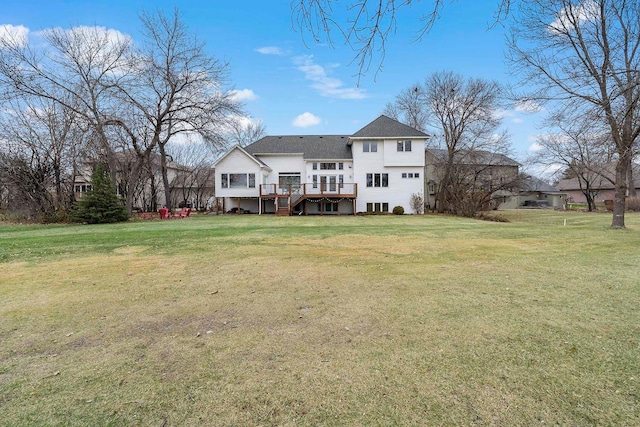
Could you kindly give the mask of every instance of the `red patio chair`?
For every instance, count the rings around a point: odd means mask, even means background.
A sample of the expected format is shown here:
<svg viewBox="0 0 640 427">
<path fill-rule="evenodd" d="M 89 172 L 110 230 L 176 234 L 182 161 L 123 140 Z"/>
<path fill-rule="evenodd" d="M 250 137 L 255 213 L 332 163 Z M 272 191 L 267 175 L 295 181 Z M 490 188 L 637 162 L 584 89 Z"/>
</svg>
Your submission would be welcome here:
<svg viewBox="0 0 640 427">
<path fill-rule="evenodd" d="M 158 210 L 158 212 L 161 220 L 162 219 L 170 219 L 170 216 L 168 208 L 162 208 Z"/>
<path fill-rule="evenodd" d="M 189 217 L 191 212 L 191 208 L 186 209 L 186 212 L 184 208 L 182 213 L 181 211 L 180 218 L 187 218 Z"/>
</svg>

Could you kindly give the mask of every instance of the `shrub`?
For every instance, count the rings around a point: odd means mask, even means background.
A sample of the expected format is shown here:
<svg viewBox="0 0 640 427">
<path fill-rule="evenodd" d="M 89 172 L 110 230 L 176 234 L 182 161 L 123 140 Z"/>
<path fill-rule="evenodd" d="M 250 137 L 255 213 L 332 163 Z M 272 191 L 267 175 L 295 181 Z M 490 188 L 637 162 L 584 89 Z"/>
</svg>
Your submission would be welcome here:
<svg viewBox="0 0 640 427">
<path fill-rule="evenodd" d="M 392 213 L 396 215 L 403 215 L 404 213 L 404 209 L 403 207 L 398 205 L 393 208 Z"/>
<path fill-rule="evenodd" d="M 413 210 L 416 214 L 423 214 L 424 212 L 424 199 L 421 193 L 415 193 L 410 195 L 410 205 Z"/>
<path fill-rule="evenodd" d="M 510 222 L 510 220 L 502 215 L 498 214 L 490 214 L 486 212 L 479 212 L 475 217 L 475 218 L 486 221 L 501 222 Z"/>
</svg>

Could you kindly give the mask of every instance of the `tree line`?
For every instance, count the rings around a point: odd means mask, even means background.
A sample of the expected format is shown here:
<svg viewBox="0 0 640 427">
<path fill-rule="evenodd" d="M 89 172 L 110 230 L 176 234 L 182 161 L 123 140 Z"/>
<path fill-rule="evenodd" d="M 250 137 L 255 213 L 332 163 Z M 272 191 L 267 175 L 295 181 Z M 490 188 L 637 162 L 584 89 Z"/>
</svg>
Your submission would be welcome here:
<svg viewBox="0 0 640 427">
<path fill-rule="evenodd" d="M 230 142 L 238 142 L 265 132 L 260 124 L 247 126 L 243 119 L 243 106 L 235 96 L 229 80 L 229 65 L 208 53 L 203 42 L 190 32 L 176 8 L 172 14 L 142 11 L 139 17 L 142 37 L 135 43 L 130 36 L 100 27 L 53 28 L 41 31 L 36 41 L 18 28 L 6 27 L 0 38 L 0 98 L 3 107 L 0 116 L 0 208 L 11 210 L 17 215 L 46 221 L 66 217 L 75 200 L 74 181 L 88 168 L 104 164 L 114 186 L 124 199 L 126 210 L 131 214 L 135 198 L 140 195 L 143 187 L 164 191 L 163 204 L 170 208 L 176 205 L 176 195 L 169 178 L 168 169 L 173 160 L 183 160 L 182 189 L 207 181 L 213 157 Z M 148 200 L 146 208 L 156 209 L 155 200 Z M 161 178 L 155 178 L 154 169 L 159 169 Z"/>
</svg>

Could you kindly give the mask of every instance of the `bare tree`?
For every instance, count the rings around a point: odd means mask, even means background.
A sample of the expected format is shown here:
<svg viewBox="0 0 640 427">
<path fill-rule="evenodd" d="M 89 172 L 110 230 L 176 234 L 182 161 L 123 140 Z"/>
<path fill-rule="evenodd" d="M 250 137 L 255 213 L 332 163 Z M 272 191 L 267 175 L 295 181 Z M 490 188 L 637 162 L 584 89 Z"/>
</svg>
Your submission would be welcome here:
<svg viewBox="0 0 640 427">
<path fill-rule="evenodd" d="M 144 118 L 150 133 L 150 147 L 157 147 L 160 154 L 166 206 L 172 208 L 169 179 L 167 173 L 167 144 L 179 134 L 197 134 L 214 147 L 222 145 L 224 141 L 222 136 L 232 115 L 240 113 L 241 107 L 234 97 L 232 91 L 223 89 L 227 79 L 228 65 L 219 61 L 207 54 L 204 44 L 189 32 L 177 9 L 170 17 L 161 12 L 143 12 L 140 17 L 143 31 L 144 41 L 137 72 L 132 79 L 119 85 L 120 96 L 133 105 L 140 116 Z"/>
<path fill-rule="evenodd" d="M 197 133 L 213 146 L 221 146 L 229 117 L 240 113 L 240 106 L 235 100 L 231 91 L 224 88 L 227 77 L 227 64 L 215 60 L 205 52 L 204 47 L 186 28 L 176 11 L 170 19 L 161 13 L 143 13 L 141 17 L 144 39 L 141 49 L 136 50 L 129 37 L 112 30 L 96 27 L 78 27 L 68 30 L 57 28 L 42 32 L 45 44 L 35 46 L 19 34 L 0 34 L 0 84 L 6 97 L 32 96 L 56 102 L 78 115 L 88 126 L 98 154 L 109 166 L 113 185 L 117 182 L 118 164 L 116 151 L 123 151 L 135 159 L 128 165 L 127 180 L 120 186 L 126 197 L 126 205 L 131 212 L 135 191 L 151 153 L 158 148 L 161 156 L 167 205 L 170 206 L 169 182 L 166 176 L 166 159 L 165 146 L 180 133 Z"/>
<path fill-rule="evenodd" d="M 442 149 L 435 148 L 427 152 L 427 160 L 435 169 L 432 174 L 435 181 L 426 185 L 437 185 L 435 201 L 430 190 L 425 196 L 430 207 L 442 212 L 446 211 L 461 215 L 472 216 L 480 210 L 496 206 L 496 195 L 516 189 L 518 177 L 517 164 L 506 157 L 509 147 L 506 133 L 500 131 L 501 119 L 496 113 L 501 104 L 501 88 L 497 83 L 479 79 L 467 79 L 451 72 L 438 72 L 427 77 L 423 83 L 414 85 L 402 91 L 393 102 L 387 105 L 384 112 L 402 122 L 432 134 L 432 145 L 439 143 Z"/>
<path fill-rule="evenodd" d="M 13 101 L 8 103 L 6 108 L 0 116 L 0 138 L 6 141 L 4 149 L 5 183 L 11 184 L 12 209 L 20 209 L 22 214 L 31 217 L 39 216 L 46 221 L 65 218 L 73 202 L 74 190 L 73 186 L 77 168 L 77 158 L 83 150 L 85 132 L 79 125 L 77 115 L 59 104 L 40 98 L 34 98 L 30 103 Z"/>
<path fill-rule="evenodd" d="M 100 150 L 111 170 L 112 180 L 115 184 L 115 159 L 107 134 L 107 128 L 112 125 L 122 123 L 117 119 L 120 107 L 113 99 L 113 90 L 118 81 L 125 76 L 130 68 L 131 40 L 121 34 L 98 27 L 76 27 L 69 30 L 58 28 L 46 30 L 41 33 L 45 43 L 37 46 L 32 45 L 25 39 L 15 34 L 6 34 L 0 38 L 0 84 L 6 97 L 29 97 L 45 99 L 59 104 L 83 119 L 91 127 Z"/>
<path fill-rule="evenodd" d="M 245 117 L 235 117 L 229 124 L 229 129 L 226 134 L 225 138 L 228 145 L 238 145 L 242 147 L 246 146 L 265 136 L 266 132 L 266 128 L 262 121 L 255 121 Z"/>
<path fill-rule="evenodd" d="M 291 2 L 293 23 L 303 34 L 309 34 L 316 43 L 327 42 L 333 46 L 335 34 L 357 51 L 354 61 L 358 64 L 359 76 L 369 71 L 374 56 L 378 52 L 381 56 L 378 71 L 384 60 L 387 40 L 394 34 L 398 25 L 397 18 L 401 11 L 410 8 L 415 21 L 421 24 L 416 38 L 421 38 L 429 32 L 438 19 L 447 2 L 443 0 L 435 0 L 420 2 L 409 0 L 354 0 L 339 3 L 331 0 L 294 0 Z M 518 0 L 496 0 L 497 5 L 492 22 L 499 22 L 509 15 L 512 6 Z M 336 16 L 345 16 L 344 20 L 339 20 Z M 341 12 L 336 12 L 333 8 L 339 8 Z"/>
<path fill-rule="evenodd" d="M 462 201 L 463 193 L 459 189 L 461 184 L 467 180 L 462 177 L 463 169 L 459 166 L 466 163 L 465 159 L 477 152 L 499 153 L 507 151 L 508 141 L 506 133 L 498 131 L 502 120 L 495 114 L 500 105 L 500 87 L 494 82 L 471 78 L 466 80 L 459 75 L 448 72 L 441 72 L 431 75 L 424 83 L 424 104 L 430 108 L 431 125 L 439 132 L 446 154 L 446 162 L 443 166 L 443 171 L 436 198 L 436 208 L 440 213 L 448 209 L 458 210 L 455 204 Z M 479 176 L 480 171 L 473 171 L 472 176 Z M 474 184 L 479 181 L 474 178 L 470 182 Z"/>
<path fill-rule="evenodd" d="M 580 118 L 573 115 L 571 119 L 563 114 L 550 116 L 547 123 L 559 132 L 540 136 L 536 141 L 540 148 L 530 161 L 547 167 L 561 168 L 565 178 L 576 179 L 579 187 L 587 202 L 589 211 L 596 210 L 596 189 L 603 180 L 614 184 L 615 180 L 610 167 L 614 160 L 614 151 L 602 122 L 590 115 Z"/>
<path fill-rule="evenodd" d="M 171 191 L 174 196 L 174 201 L 180 203 L 184 203 L 191 200 L 194 208 L 201 209 L 205 208 L 210 198 L 214 197 L 214 173 L 213 164 L 216 158 L 208 146 L 204 142 L 192 140 L 182 144 L 174 144 L 171 148 L 171 155 L 175 163 L 181 165 L 181 169 L 177 174 L 172 183 Z"/>
<path fill-rule="evenodd" d="M 612 227 L 623 229 L 628 177 L 636 142 L 640 132 L 640 36 L 640 2 L 636 0 L 592 0 L 579 3 L 571 0 L 528 0 L 522 2 L 511 29 L 512 38 L 509 45 L 511 60 L 517 71 L 527 83 L 537 85 L 538 91 L 534 96 L 538 99 L 550 100 L 549 107 L 563 111 L 594 111 L 608 128 L 608 136 L 617 156 Z"/>
<path fill-rule="evenodd" d="M 417 84 L 412 87 L 404 89 L 396 97 L 393 103 L 388 103 L 383 111 L 384 114 L 416 129 L 421 131 L 425 131 L 428 124 L 429 116 L 429 110 L 425 103 L 424 86 Z"/>
</svg>

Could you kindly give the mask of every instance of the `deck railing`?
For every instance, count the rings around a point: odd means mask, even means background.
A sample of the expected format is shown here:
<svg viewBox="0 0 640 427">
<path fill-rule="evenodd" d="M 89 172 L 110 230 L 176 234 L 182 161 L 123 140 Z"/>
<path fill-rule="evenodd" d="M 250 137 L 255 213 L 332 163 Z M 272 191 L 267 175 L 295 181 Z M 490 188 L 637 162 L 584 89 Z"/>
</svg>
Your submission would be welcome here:
<svg viewBox="0 0 640 427">
<path fill-rule="evenodd" d="M 291 196 L 297 200 L 304 197 L 357 197 L 357 183 L 305 183 L 301 184 L 260 184 L 260 197 Z"/>
</svg>

